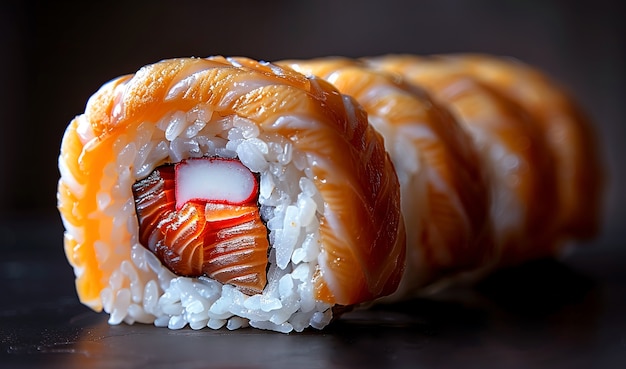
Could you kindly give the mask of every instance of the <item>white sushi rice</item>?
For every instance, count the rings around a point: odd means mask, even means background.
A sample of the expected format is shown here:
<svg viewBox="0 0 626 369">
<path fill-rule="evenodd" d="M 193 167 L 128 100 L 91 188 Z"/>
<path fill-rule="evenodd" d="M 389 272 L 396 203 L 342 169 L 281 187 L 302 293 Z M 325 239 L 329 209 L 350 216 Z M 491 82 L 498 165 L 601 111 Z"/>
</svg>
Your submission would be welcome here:
<svg viewBox="0 0 626 369">
<path fill-rule="evenodd" d="M 199 105 L 187 112 L 177 111 L 164 117 L 158 122 L 144 122 L 138 125 L 136 131 L 120 136 L 114 146 L 116 160 L 106 166 L 97 199 L 99 209 L 105 216 L 114 218 L 113 229 L 127 228 L 128 232 L 107 232 L 108 240 L 98 240 L 94 246 L 100 268 L 111 277 L 101 295 L 104 310 L 110 314 L 109 324 L 143 322 L 173 329 L 189 328 L 236 329 L 248 326 L 282 332 L 301 331 L 310 326 L 321 330 L 332 318 L 331 305 L 315 301 L 313 277 L 320 251 L 319 224 L 323 201 L 311 177 L 308 156 L 296 150 L 287 138 L 262 132 L 256 124 L 239 116 L 221 117 L 207 106 Z M 176 276 L 160 263 L 155 255 L 138 243 L 138 226 L 131 187 L 134 182 L 145 177 L 159 165 L 201 156 L 236 157 L 253 172 L 260 173 L 259 200 L 261 217 L 268 227 L 270 244 L 268 282 L 262 294 L 247 296 L 231 285 L 224 285 L 207 277 L 192 278 Z M 130 241 L 123 237 L 130 233 Z"/>
</svg>

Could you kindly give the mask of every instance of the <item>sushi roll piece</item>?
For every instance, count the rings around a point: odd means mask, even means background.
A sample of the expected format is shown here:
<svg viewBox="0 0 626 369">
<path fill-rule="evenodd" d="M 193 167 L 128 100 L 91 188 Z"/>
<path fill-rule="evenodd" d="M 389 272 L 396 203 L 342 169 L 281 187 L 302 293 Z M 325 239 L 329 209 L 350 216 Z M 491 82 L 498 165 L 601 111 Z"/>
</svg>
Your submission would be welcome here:
<svg viewBox="0 0 626 369">
<path fill-rule="evenodd" d="M 600 177 L 585 178 L 576 183 L 565 183 L 565 179 L 592 173 L 600 167 L 595 148 L 587 134 L 588 124 L 566 107 L 563 94 L 553 107 L 531 105 L 530 96 L 515 97 L 514 88 L 541 90 L 541 95 L 556 94 L 556 90 L 546 82 L 539 82 L 536 74 L 530 83 L 519 81 L 506 86 L 489 78 L 490 63 L 498 63 L 497 59 L 471 57 L 461 58 L 422 58 L 414 56 L 385 56 L 358 60 L 336 57 L 278 62 L 301 73 L 326 79 L 343 93 L 353 96 L 366 110 L 371 124 L 383 135 L 400 179 L 403 212 L 407 230 L 407 265 L 401 287 L 393 297 L 404 298 L 419 294 L 426 285 L 450 275 L 474 280 L 494 269 L 521 263 L 533 259 L 557 255 L 567 240 L 588 234 L 596 227 Z M 574 141 L 571 146 L 552 137 L 551 128 L 567 130 Z M 546 110 L 554 110 L 555 127 L 548 127 L 547 117 L 537 114 Z M 568 198 L 584 198 L 589 188 L 592 201 L 574 205 Z M 575 223 L 582 227 L 577 233 L 569 230 Z M 472 219 L 470 229 L 464 224 L 463 219 Z M 578 215 L 570 213 L 578 206 Z M 578 151 L 571 157 L 565 152 Z M 585 140 L 584 148 L 576 148 Z"/>
<path fill-rule="evenodd" d="M 487 171 L 490 187 L 491 204 L 490 213 L 496 250 L 492 265 L 501 267 L 555 254 L 562 245 L 562 239 L 557 217 L 559 211 L 556 193 L 555 165 L 543 133 L 530 115 L 510 99 L 467 75 L 447 72 L 426 73 L 413 80 L 431 92 L 433 96 L 450 110 L 471 136 L 478 151 L 483 168 Z"/>
<path fill-rule="evenodd" d="M 338 311 L 394 293 L 399 284 L 405 260 L 405 232 L 401 212 L 398 179 L 381 137 L 368 123 L 366 114 L 354 100 L 320 79 L 306 77 L 287 68 L 243 58 L 176 58 L 145 66 L 134 74 L 120 77 L 102 86 L 88 101 L 85 112 L 71 121 L 64 134 L 59 159 L 58 207 L 65 227 L 65 253 L 75 272 L 78 298 L 92 309 L 109 313 L 109 324 L 143 322 L 176 329 L 188 326 L 193 329 L 254 327 L 284 332 L 301 331 L 309 327 L 324 328 Z"/>
<path fill-rule="evenodd" d="M 340 92 L 354 97 L 367 111 L 370 124 L 382 134 L 397 171 L 400 183 L 402 208 L 407 231 L 407 264 L 401 286 L 395 294 L 384 300 L 391 301 L 404 299 L 421 294 L 425 286 L 454 275 L 481 267 L 493 259 L 494 248 L 489 213 L 489 185 L 483 165 L 470 137 L 445 107 L 433 100 L 425 90 L 386 73 L 374 70 L 358 60 L 336 57 L 329 57 L 310 60 L 289 60 L 278 62 L 306 75 L 322 78 L 333 84 Z"/>
<path fill-rule="evenodd" d="M 556 83 L 540 71 L 518 60 L 482 54 L 452 54 L 423 57 L 411 55 L 387 55 L 368 59 L 369 63 L 381 69 L 402 75 L 409 80 L 418 83 L 424 78 L 460 73 L 469 75 L 521 107 L 530 116 L 543 135 L 554 163 L 556 181 L 557 213 L 555 217 L 563 241 L 573 238 L 590 238 L 597 234 L 600 224 L 604 185 L 604 169 L 598 148 L 597 139 L 589 119 L 574 100 Z"/>
</svg>

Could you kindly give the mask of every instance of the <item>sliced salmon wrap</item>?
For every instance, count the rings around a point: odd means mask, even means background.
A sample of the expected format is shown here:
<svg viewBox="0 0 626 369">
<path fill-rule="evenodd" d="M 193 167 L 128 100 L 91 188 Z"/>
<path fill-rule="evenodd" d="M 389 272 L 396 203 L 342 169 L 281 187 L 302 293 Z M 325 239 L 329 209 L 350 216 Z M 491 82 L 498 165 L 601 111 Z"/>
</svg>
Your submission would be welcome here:
<svg viewBox="0 0 626 369">
<path fill-rule="evenodd" d="M 301 331 L 308 327 L 321 329 L 342 309 L 394 293 L 401 280 L 405 258 L 405 234 L 398 179 L 381 137 L 368 123 L 366 112 L 350 97 L 343 95 L 322 79 L 306 77 L 287 68 L 243 58 L 176 58 L 145 66 L 134 74 L 117 78 L 101 87 L 88 101 L 85 112 L 71 121 L 64 135 L 59 160 L 58 206 L 66 230 L 64 239 L 66 256 L 74 269 L 78 296 L 86 306 L 109 313 L 110 324 L 142 322 L 173 328 L 236 328 L 248 326 L 285 332 Z"/>
<path fill-rule="evenodd" d="M 407 262 L 403 280 L 397 292 L 385 301 L 420 295 L 427 285 L 443 280 L 475 279 L 495 269 L 521 263 L 533 259 L 558 255 L 567 240 L 591 235 L 597 227 L 602 184 L 601 165 L 589 126 L 571 100 L 544 77 L 529 67 L 486 56 L 428 57 L 391 55 L 357 60 L 335 57 L 278 62 L 304 74 L 323 78 L 346 94 L 353 96 L 367 111 L 370 123 L 382 134 L 397 171 L 401 187 L 402 207 L 407 230 Z M 536 100 L 535 94 L 546 101 Z"/>
<path fill-rule="evenodd" d="M 481 161 L 489 176 L 491 200 L 491 216 L 497 253 L 495 261 L 499 266 L 554 254 L 554 248 L 559 246 L 556 218 L 558 207 L 556 196 L 554 163 L 546 142 L 532 118 L 513 102 L 472 78 L 462 75 L 450 74 L 443 76 L 435 74 L 428 74 L 420 78 L 421 85 L 433 93 L 436 98 L 447 106 L 472 136 L 481 156 Z"/>
<path fill-rule="evenodd" d="M 563 241 L 573 238 L 590 238 L 597 234 L 600 225 L 604 188 L 604 167 L 598 149 L 597 139 L 591 123 L 580 107 L 566 91 L 542 72 L 518 60 L 482 54 L 451 54 L 424 57 L 411 55 L 389 55 L 368 59 L 370 64 L 378 68 L 401 75 L 414 83 L 427 84 L 431 81 L 439 80 L 437 89 L 442 89 L 441 80 L 447 78 L 452 74 L 464 74 L 483 85 L 477 88 L 482 90 L 481 94 L 497 95 L 496 100 L 508 99 L 507 105 L 515 104 L 523 111 L 535 131 L 539 132 L 547 146 L 547 154 L 531 139 L 537 154 L 544 154 L 544 160 L 553 162 L 556 191 L 556 213 L 552 214 L 557 236 Z M 479 102 L 474 108 L 474 112 L 482 111 Z M 454 93 L 449 89 L 442 94 L 449 96 Z M 468 108 L 460 108 L 467 113 L 470 105 L 463 103 Z"/>
<path fill-rule="evenodd" d="M 482 162 L 469 134 L 442 105 L 434 101 L 424 89 L 369 67 L 360 61 L 336 57 L 308 60 L 289 60 L 277 63 L 288 66 L 301 73 L 325 79 L 345 94 L 353 96 L 366 110 L 370 124 L 383 135 L 386 147 L 392 158 L 400 181 L 402 209 L 407 231 L 407 264 L 401 285 L 394 295 L 384 300 L 391 301 L 418 295 L 424 287 L 444 277 L 479 268 L 492 259 L 495 251 L 491 231 L 489 186 Z"/>
</svg>

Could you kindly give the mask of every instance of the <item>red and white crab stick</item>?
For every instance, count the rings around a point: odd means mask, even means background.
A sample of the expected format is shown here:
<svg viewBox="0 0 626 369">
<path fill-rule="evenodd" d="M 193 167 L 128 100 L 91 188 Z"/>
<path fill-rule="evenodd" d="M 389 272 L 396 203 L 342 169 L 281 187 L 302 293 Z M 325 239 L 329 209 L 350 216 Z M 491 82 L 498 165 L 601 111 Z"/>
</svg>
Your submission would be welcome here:
<svg viewBox="0 0 626 369">
<path fill-rule="evenodd" d="M 234 159 L 212 158 L 198 158 L 183 161 L 177 164 L 175 172 L 176 194 L 176 209 L 180 210 L 184 204 L 190 201 L 218 203 L 236 205 L 248 203 L 257 195 L 258 186 L 257 181 L 253 173 L 238 160 Z"/>
</svg>

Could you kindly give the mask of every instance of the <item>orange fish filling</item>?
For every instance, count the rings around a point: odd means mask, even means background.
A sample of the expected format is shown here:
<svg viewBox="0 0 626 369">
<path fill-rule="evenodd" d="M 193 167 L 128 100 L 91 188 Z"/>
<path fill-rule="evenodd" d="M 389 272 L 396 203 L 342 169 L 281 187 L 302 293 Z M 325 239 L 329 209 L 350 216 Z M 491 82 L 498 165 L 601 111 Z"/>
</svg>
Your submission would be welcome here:
<svg viewBox="0 0 626 369">
<path fill-rule="evenodd" d="M 157 168 L 147 177 L 135 183 L 132 188 L 139 225 L 139 240 L 141 244 L 155 254 L 167 268 L 177 275 L 190 277 L 207 276 L 223 284 L 232 284 L 245 294 L 261 294 L 267 282 L 266 275 L 269 245 L 267 228 L 261 219 L 258 204 L 258 179 L 254 176 L 254 194 L 243 203 L 234 204 L 221 200 L 217 202 L 209 199 L 196 199 L 185 202 L 180 209 L 176 209 L 176 175 L 177 165 L 167 164 Z M 222 162 L 241 164 L 237 159 L 218 159 Z M 188 160 L 216 160 L 206 158 Z"/>
</svg>

